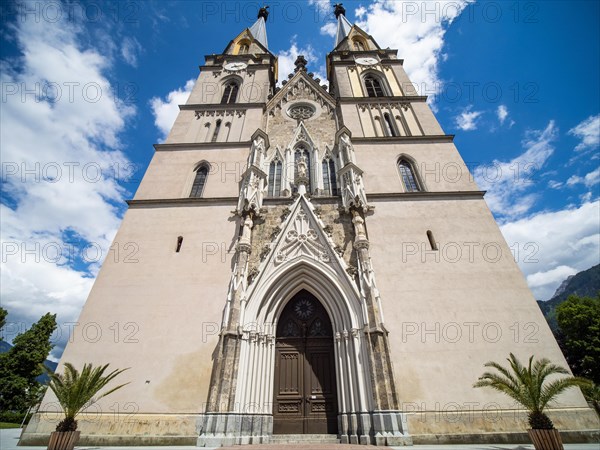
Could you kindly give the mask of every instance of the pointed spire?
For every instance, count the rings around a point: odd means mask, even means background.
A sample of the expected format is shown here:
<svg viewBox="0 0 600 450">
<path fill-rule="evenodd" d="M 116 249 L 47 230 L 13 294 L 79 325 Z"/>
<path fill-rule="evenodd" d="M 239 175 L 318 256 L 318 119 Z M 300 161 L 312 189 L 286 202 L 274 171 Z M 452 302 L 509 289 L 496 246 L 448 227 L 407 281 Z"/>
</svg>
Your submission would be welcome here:
<svg viewBox="0 0 600 450">
<path fill-rule="evenodd" d="M 268 10 L 269 6 L 264 6 L 260 8 L 257 16 L 257 20 L 249 29 L 249 30 L 253 37 L 257 40 L 268 50 L 268 43 L 266 29 L 266 21 L 269 14 Z"/>
<path fill-rule="evenodd" d="M 340 43 L 343 40 L 347 37 L 352 27 L 352 26 L 345 16 L 345 9 L 342 5 L 342 3 L 334 4 L 334 13 L 337 19 L 338 23 L 337 31 L 336 36 L 335 47 L 337 47 Z"/>
</svg>

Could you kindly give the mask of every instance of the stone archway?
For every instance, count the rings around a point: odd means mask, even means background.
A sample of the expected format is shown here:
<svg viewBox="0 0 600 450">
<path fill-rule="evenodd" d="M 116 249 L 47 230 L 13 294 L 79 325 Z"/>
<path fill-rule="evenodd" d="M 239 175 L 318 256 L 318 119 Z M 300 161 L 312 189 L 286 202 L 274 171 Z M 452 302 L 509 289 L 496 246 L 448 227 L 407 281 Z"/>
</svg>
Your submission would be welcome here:
<svg viewBox="0 0 600 450">
<path fill-rule="evenodd" d="M 338 434 L 337 401 L 334 346 L 334 339 L 331 321 L 325 309 L 316 297 L 306 290 L 300 290 L 286 305 L 279 318 L 276 334 L 273 405 L 273 434 Z"/>
<path fill-rule="evenodd" d="M 370 364 L 367 355 L 367 343 L 362 332 L 364 324 L 363 314 L 358 293 L 350 283 L 345 283 L 333 269 L 306 256 L 300 256 L 293 261 L 279 267 L 255 287 L 247 302 L 242 303 L 240 317 L 243 324 L 239 361 L 235 402 L 244 414 L 262 415 L 265 420 L 272 420 L 274 413 L 275 357 L 276 337 L 279 321 L 286 307 L 298 293 L 304 291 L 317 298 L 331 321 L 334 346 L 334 358 L 338 432 L 343 441 L 368 442 L 371 428 L 372 394 L 369 380 Z M 270 426 L 262 432 L 273 433 L 272 421 Z"/>
</svg>

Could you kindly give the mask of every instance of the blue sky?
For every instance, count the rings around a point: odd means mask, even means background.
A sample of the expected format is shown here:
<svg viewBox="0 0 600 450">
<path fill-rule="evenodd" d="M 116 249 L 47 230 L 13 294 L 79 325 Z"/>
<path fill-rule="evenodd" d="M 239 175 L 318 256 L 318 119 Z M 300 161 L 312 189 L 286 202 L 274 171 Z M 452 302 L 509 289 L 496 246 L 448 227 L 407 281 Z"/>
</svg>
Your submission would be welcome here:
<svg viewBox="0 0 600 450">
<path fill-rule="evenodd" d="M 62 331 L 57 334 L 54 358 L 63 350 L 68 322 L 75 322 L 104 257 L 112 255 L 110 245 L 126 207 L 124 201 L 132 197 L 154 151 L 151 145 L 162 140 L 207 54 L 220 53 L 236 35 L 255 21 L 259 2 L 130 1 L 114 2 L 30 2 L 1 2 L 1 52 L 2 112 L 0 116 L 2 153 L 2 306 L 9 310 L 10 329 L 4 330 L 7 340 L 48 311 L 57 312 Z M 597 1 L 434 2 L 382 1 L 344 1 L 348 19 L 370 32 L 382 47 L 397 48 L 408 73 L 422 95 L 431 95 L 430 103 L 446 133 L 456 134 L 456 145 L 475 176 L 521 268 L 537 299 L 548 299 L 564 278 L 599 262 L 600 221 L 599 202 L 600 7 Z M 279 57 L 279 79 L 286 78 L 298 53 L 306 55 L 311 70 L 325 80 L 325 57 L 333 45 L 334 18 L 329 0 L 269 3 L 271 12 L 267 25 L 270 50 Z"/>
</svg>

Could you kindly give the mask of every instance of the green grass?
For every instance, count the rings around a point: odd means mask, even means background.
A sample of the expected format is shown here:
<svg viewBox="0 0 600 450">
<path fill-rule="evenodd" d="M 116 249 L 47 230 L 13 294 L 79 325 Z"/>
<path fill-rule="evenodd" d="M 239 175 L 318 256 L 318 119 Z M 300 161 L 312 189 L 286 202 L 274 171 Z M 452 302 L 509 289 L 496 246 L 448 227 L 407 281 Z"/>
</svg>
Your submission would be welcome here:
<svg viewBox="0 0 600 450">
<path fill-rule="evenodd" d="M 20 428 L 20 424 L 3 422 L 0 422 L 0 429 L 1 429 Z"/>
</svg>

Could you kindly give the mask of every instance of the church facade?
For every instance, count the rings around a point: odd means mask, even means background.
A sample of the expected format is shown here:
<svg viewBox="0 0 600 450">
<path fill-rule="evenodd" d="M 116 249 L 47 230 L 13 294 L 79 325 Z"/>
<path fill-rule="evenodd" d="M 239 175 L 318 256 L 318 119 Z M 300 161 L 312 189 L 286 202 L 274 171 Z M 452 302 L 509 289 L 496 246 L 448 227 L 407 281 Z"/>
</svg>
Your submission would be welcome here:
<svg viewBox="0 0 600 450">
<path fill-rule="evenodd" d="M 344 443 L 399 445 L 428 443 L 526 442 L 526 414 L 502 396 L 471 387 L 489 360 L 502 362 L 511 351 L 522 359 L 534 355 L 567 366 L 563 356 L 485 202 L 450 136 L 444 133 L 424 98 L 416 93 L 395 50 L 382 49 L 372 37 L 347 21 L 342 6 L 336 5 L 337 37 L 327 60 L 328 87 L 316 79 L 299 56 L 294 72 L 277 88 L 277 59 L 269 50 L 266 31 L 267 9 L 261 9 L 256 23 L 236 36 L 220 54 L 209 55 L 186 104 L 182 106 L 166 142 L 155 146 L 155 155 L 125 216 L 114 243 L 135 253 L 106 259 L 80 317 L 80 324 L 96 324 L 102 332 L 99 339 L 76 335 L 68 345 L 61 362 L 105 364 L 130 369 L 120 377 L 130 383 L 80 418 L 81 444 L 195 444 L 202 446 L 282 442 L 290 435 L 329 436 Z M 549 416 L 567 439 L 584 439 L 599 423 L 578 389 L 562 395 Z M 23 435 L 22 444 L 43 443 L 57 422 L 56 405 L 49 393 Z"/>
</svg>

